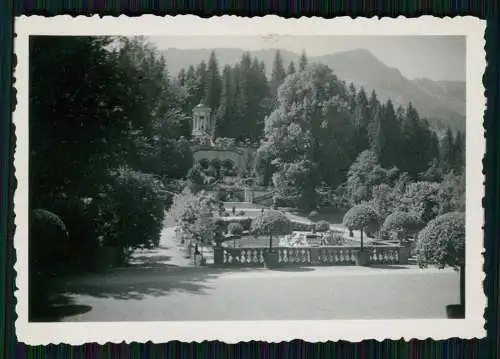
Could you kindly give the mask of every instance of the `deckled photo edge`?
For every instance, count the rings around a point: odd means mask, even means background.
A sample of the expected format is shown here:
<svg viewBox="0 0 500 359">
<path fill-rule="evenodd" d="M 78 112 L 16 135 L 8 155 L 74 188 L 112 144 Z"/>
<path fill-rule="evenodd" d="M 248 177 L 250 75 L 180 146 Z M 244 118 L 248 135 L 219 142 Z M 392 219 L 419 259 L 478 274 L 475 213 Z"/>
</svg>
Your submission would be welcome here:
<svg viewBox="0 0 500 359">
<path fill-rule="evenodd" d="M 19 341 L 31 345 L 67 343 L 76 345 L 88 342 L 133 342 L 199 341 L 216 339 L 229 343 L 253 340 L 274 342 L 299 338 L 308 341 L 345 340 L 354 342 L 366 339 L 446 339 L 450 337 L 480 338 L 485 336 L 484 315 L 486 300 L 483 285 L 485 275 L 483 271 L 483 240 L 474 242 L 473 238 L 483 238 L 484 211 L 481 202 L 484 195 L 482 161 L 485 149 L 483 119 L 486 102 L 482 78 L 486 65 L 484 46 L 485 21 L 469 17 L 440 19 L 428 16 L 414 19 L 399 18 L 365 19 L 340 18 L 329 20 L 318 18 L 285 19 L 274 16 L 250 19 L 224 16 L 219 18 L 203 19 L 188 15 L 163 18 L 147 16 L 137 18 L 117 17 L 93 18 L 61 16 L 51 18 L 22 16 L 16 20 L 15 28 L 16 36 L 14 46 L 17 58 L 16 73 L 17 106 L 13 116 L 17 143 L 14 159 L 15 174 L 18 184 L 14 198 L 15 222 L 16 230 L 14 244 L 18 259 L 15 265 L 17 276 L 16 283 L 17 313 L 16 330 Z M 28 173 L 29 135 L 28 120 L 29 65 L 28 41 L 30 35 L 165 35 L 170 36 L 223 35 L 230 27 L 232 35 L 351 35 L 467 35 L 466 130 L 466 177 L 467 289 L 467 317 L 463 320 L 434 320 L 430 319 L 386 320 L 284 321 L 204 322 L 134 322 L 80 323 L 30 323 L 27 318 L 28 298 Z"/>
</svg>

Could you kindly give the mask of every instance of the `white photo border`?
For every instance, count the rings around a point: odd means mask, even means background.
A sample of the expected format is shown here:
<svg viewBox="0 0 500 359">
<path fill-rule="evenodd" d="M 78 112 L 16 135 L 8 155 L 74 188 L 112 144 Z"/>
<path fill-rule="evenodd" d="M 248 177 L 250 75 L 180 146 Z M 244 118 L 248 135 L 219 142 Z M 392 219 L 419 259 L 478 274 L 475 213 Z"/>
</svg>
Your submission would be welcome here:
<svg viewBox="0 0 500 359">
<path fill-rule="evenodd" d="M 487 302 L 483 286 L 485 275 L 483 271 L 483 239 L 484 211 L 481 200 L 484 196 L 482 159 L 486 152 L 483 119 L 486 102 L 482 80 L 486 65 L 484 33 L 487 22 L 473 17 L 442 18 L 427 16 L 416 18 L 359 18 L 341 17 L 332 19 L 314 18 L 287 19 L 274 16 L 248 18 L 226 16 L 203 19 L 192 15 L 159 17 L 148 15 L 133 18 L 122 15 L 118 17 L 73 17 L 66 15 L 49 18 L 38 16 L 16 18 L 15 25 L 16 36 L 14 45 L 17 61 L 15 72 L 17 96 L 17 104 L 13 117 L 17 142 L 14 160 L 17 188 L 14 196 L 15 224 L 16 228 L 14 242 L 17 258 L 15 269 L 17 273 L 17 310 L 16 332 L 18 341 L 31 345 L 41 345 L 65 343 L 75 345 L 91 342 L 102 344 L 109 342 L 148 342 L 160 343 L 175 340 L 186 342 L 210 340 L 218 340 L 228 343 L 256 340 L 276 342 L 300 339 L 311 342 L 344 340 L 354 342 L 366 339 L 445 339 L 456 337 L 466 339 L 486 337 L 484 314 Z M 28 222 L 29 126 L 28 122 L 29 64 L 29 35 L 100 35 L 193 36 L 222 35 L 226 36 L 315 35 L 462 35 L 467 37 L 466 128 L 466 318 L 456 319 L 346 320 L 266 321 L 138 322 L 28 323 Z"/>
</svg>

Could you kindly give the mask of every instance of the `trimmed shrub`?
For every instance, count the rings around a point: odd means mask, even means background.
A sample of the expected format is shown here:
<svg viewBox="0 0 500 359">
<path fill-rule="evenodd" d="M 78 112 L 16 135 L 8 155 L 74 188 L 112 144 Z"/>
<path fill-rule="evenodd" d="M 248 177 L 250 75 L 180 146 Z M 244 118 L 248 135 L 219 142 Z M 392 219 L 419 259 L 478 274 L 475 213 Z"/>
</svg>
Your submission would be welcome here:
<svg viewBox="0 0 500 359">
<path fill-rule="evenodd" d="M 420 220 L 418 215 L 411 213 L 396 211 L 387 216 L 382 226 L 382 232 L 390 236 L 390 238 L 392 233 L 397 238 L 392 238 L 390 239 L 404 240 L 408 236 L 422 228 L 422 224 Z"/>
<path fill-rule="evenodd" d="M 241 223 L 235 222 L 231 222 L 233 223 L 229 223 L 227 230 L 229 234 L 234 235 L 240 235 L 243 233 L 244 229 Z"/>
<path fill-rule="evenodd" d="M 242 210 L 238 212 L 239 217 L 240 216 L 244 216 L 245 215 L 245 211 Z"/>
<path fill-rule="evenodd" d="M 419 233 L 417 243 L 417 256 L 420 267 L 425 267 L 429 264 L 437 265 L 440 269 L 449 266 L 457 268 L 465 262 L 465 213 L 461 212 L 451 212 L 442 215 L 429 222 L 425 228 Z"/>
<path fill-rule="evenodd" d="M 364 204 L 360 204 L 351 208 L 344 216 L 343 221 L 343 225 L 350 230 L 361 230 L 361 247 L 363 250 L 363 232 L 366 228 L 371 227 L 378 225 L 379 218 L 377 213 L 371 206 Z"/>
<path fill-rule="evenodd" d="M 325 232 L 329 230 L 330 228 L 330 223 L 324 220 L 320 220 L 322 221 L 317 222 L 315 226 L 316 231 L 319 232 Z"/>
<path fill-rule="evenodd" d="M 219 217 L 217 220 L 217 222 L 223 232 L 227 232 L 229 224 L 234 223 L 239 223 L 243 228 L 243 230 L 250 230 L 252 221 L 250 218 L 246 217 L 229 218 Z"/>
</svg>

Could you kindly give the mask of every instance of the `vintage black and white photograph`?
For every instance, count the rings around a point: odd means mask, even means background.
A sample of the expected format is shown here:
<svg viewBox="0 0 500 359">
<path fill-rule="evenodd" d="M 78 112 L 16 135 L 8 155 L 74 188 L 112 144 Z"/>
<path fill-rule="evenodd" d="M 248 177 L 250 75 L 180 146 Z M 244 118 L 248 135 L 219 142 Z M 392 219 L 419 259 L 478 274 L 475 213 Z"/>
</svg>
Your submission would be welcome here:
<svg viewBox="0 0 500 359">
<path fill-rule="evenodd" d="M 25 320 L 33 325 L 79 323 L 92 329 L 92 323 L 149 322 L 187 323 L 212 322 L 253 322 L 253 326 L 294 322 L 367 320 L 438 320 L 452 328 L 467 319 L 481 322 L 484 307 L 477 309 L 470 294 L 482 289 L 482 214 L 481 139 L 470 141 L 470 137 L 482 137 L 482 112 L 469 112 L 469 99 L 484 69 L 475 70 L 479 78 L 473 78 L 468 58 L 485 58 L 482 52 L 471 54 L 471 37 L 443 31 L 432 34 L 419 33 L 312 34 L 238 34 L 237 28 L 232 34 L 117 33 L 29 34 L 24 41 L 28 57 L 21 65 L 28 86 L 22 112 L 26 137 L 17 130 L 18 141 L 25 139 L 25 167 L 16 166 L 16 177 L 22 177 L 18 191 L 27 191 L 15 209 L 25 213 L 27 227 L 15 234 L 26 250 L 17 254 L 25 272 Z M 474 108 L 482 109 L 482 91 Z"/>
</svg>

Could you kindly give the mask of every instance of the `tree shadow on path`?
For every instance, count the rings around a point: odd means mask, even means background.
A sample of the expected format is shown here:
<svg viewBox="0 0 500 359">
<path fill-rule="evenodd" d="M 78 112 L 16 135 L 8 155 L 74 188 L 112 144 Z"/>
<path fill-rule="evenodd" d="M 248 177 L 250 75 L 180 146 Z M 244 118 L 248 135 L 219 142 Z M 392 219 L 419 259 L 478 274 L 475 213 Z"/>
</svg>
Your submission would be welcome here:
<svg viewBox="0 0 500 359">
<path fill-rule="evenodd" d="M 316 268 L 309 267 L 295 266 L 291 266 L 289 267 L 283 267 L 269 268 L 274 272 L 311 272 L 316 270 Z"/>
<path fill-rule="evenodd" d="M 397 270 L 406 269 L 410 269 L 411 267 L 412 266 L 396 265 L 378 264 L 373 264 L 368 267 L 368 268 L 379 269 Z"/>
<path fill-rule="evenodd" d="M 66 317 L 78 315 L 86 313 L 92 310 L 92 306 L 88 305 L 76 304 L 74 299 L 66 295 L 55 295 L 50 298 L 48 303 L 40 308 L 39 307 L 35 316 L 34 317 L 31 312 L 29 320 L 31 322 L 50 322 L 59 321 Z"/>
<path fill-rule="evenodd" d="M 86 295 L 98 298 L 111 298 L 119 300 L 141 300 L 148 296 L 159 297 L 168 295 L 173 292 L 185 292 L 197 295 L 204 295 L 214 288 L 208 283 L 223 274 L 233 272 L 246 272 L 259 270 L 255 268 L 225 268 L 203 267 L 183 267 L 157 262 L 152 265 L 134 266 L 111 270 L 104 274 L 89 275 L 61 280 L 56 287 L 59 293 L 73 295 Z"/>
</svg>

